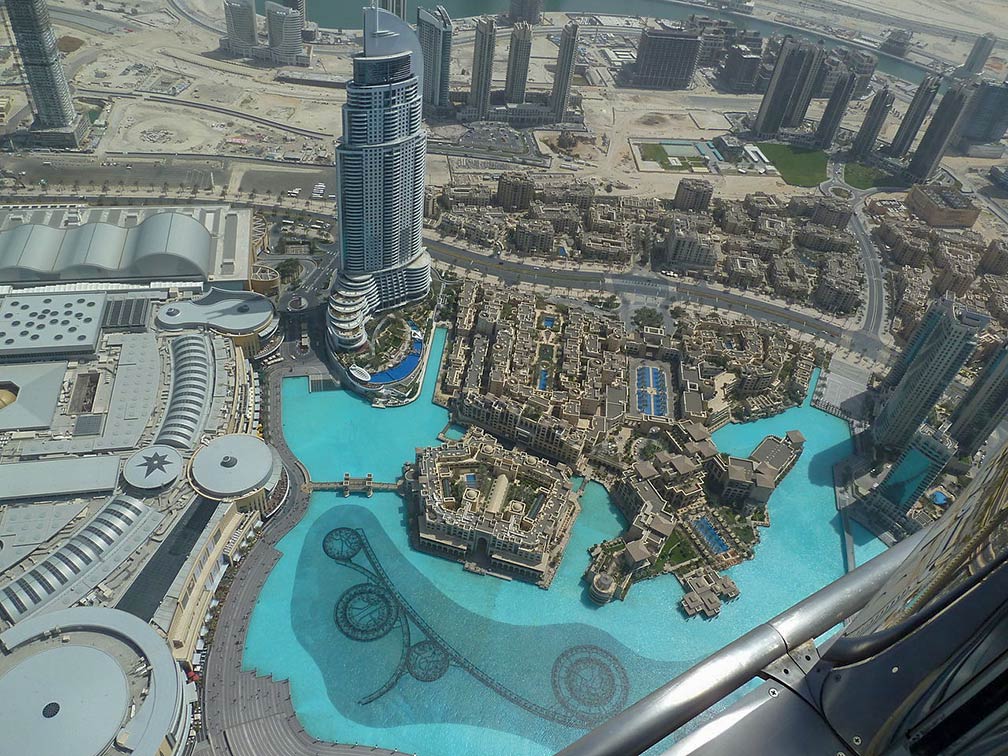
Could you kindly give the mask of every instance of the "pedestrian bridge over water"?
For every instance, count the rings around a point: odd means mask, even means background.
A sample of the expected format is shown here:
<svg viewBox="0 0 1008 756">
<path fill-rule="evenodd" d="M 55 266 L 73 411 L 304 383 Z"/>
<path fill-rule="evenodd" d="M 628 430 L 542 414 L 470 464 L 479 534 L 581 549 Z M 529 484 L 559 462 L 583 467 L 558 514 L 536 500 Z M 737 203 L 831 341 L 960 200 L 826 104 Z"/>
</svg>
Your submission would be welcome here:
<svg viewBox="0 0 1008 756">
<path fill-rule="evenodd" d="M 371 472 L 364 477 L 352 477 L 349 473 L 345 473 L 342 479 L 331 481 L 308 481 L 301 487 L 307 494 L 316 491 L 341 491 L 345 497 L 355 493 L 364 493 L 370 497 L 376 491 L 398 491 L 403 483 L 402 479 L 392 483 L 375 481 Z"/>
</svg>

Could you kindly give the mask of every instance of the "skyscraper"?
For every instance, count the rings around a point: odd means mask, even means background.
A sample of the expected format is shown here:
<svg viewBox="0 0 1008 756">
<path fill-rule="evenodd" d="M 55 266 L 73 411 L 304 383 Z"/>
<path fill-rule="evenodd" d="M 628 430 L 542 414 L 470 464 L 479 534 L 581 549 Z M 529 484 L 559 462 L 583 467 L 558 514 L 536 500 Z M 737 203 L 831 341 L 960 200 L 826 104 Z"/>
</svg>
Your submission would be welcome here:
<svg viewBox="0 0 1008 756">
<path fill-rule="evenodd" d="M 992 33 L 988 32 L 978 37 L 975 42 L 963 66 L 963 71 L 968 74 L 977 74 L 981 73 L 997 42 L 997 37 Z"/>
<path fill-rule="evenodd" d="M 391 13 L 402 20 L 406 20 L 407 5 L 406 0 L 377 0 L 378 7 Z"/>
<path fill-rule="evenodd" d="M 876 93 L 859 130 L 856 135 L 850 151 L 850 156 L 855 160 L 864 158 L 873 152 L 879 136 L 895 99 L 894 95 L 886 85 Z"/>
<path fill-rule="evenodd" d="M 984 144 L 1000 141 L 1008 129 L 1008 82 L 1000 83 L 985 81 L 980 83 L 963 117 L 959 131 L 960 140 L 968 144 Z"/>
<path fill-rule="evenodd" d="M 734 45 L 729 48 L 720 76 L 726 86 L 733 92 L 744 93 L 753 91 L 754 86 L 762 61 L 762 55 L 757 51 L 741 45 Z"/>
<path fill-rule="evenodd" d="M 782 128 L 798 127 L 802 124 L 812 98 L 819 69 L 825 56 L 825 51 L 822 45 L 796 40 L 790 37 L 785 37 L 766 93 L 762 100 L 753 129 L 757 134 L 775 134 Z"/>
<path fill-rule="evenodd" d="M 430 259 L 422 243 L 427 135 L 422 123 L 423 61 L 419 41 L 409 25 L 387 11 L 371 7 L 364 9 L 364 51 L 353 58 L 353 75 L 346 87 L 346 103 L 343 108 L 343 134 L 336 148 L 336 166 L 341 266 L 329 303 L 327 318 L 327 342 L 332 352 L 354 349 L 366 343 L 365 321 L 374 313 L 425 297 L 430 289 Z"/>
<path fill-rule="evenodd" d="M 449 94 L 451 56 L 454 26 L 452 20 L 444 7 L 440 5 L 433 11 L 418 7 L 417 16 L 417 33 L 423 54 L 424 78 L 423 100 L 425 108 L 442 108 L 450 105 Z"/>
<path fill-rule="evenodd" d="M 898 365 L 902 364 L 903 374 L 875 422 L 872 429 L 876 444 L 885 448 L 902 450 L 918 428 L 926 419 L 975 348 L 978 333 L 990 322 L 987 317 L 958 305 L 953 299 L 946 297 L 934 304 L 906 349 L 912 354 L 901 356 Z"/>
<path fill-rule="evenodd" d="M 816 131 L 814 139 L 816 145 L 823 149 L 831 148 L 841 125 L 842 120 L 853 94 L 858 79 L 854 72 L 849 71 L 840 77 L 834 87 Z"/>
<path fill-rule="evenodd" d="M 887 530 L 898 540 L 917 529 L 916 524 L 907 518 L 907 512 L 921 497 L 934 482 L 955 453 L 955 444 L 947 435 L 927 425 L 923 425 L 912 434 L 906 447 L 875 490 L 854 509 L 855 516 L 877 534 Z"/>
<path fill-rule="evenodd" d="M 976 89 L 976 84 L 971 81 L 965 81 L 954 86 L 945 93 L 927 129 L 911 159 L 907 172 L 913 180 L 922 183 L 928 181 L 938 169 L 941 161 L 953 137 L 957 132 L 962 117 Z"/>
<path fill-rule="evenodd" d="M 266 23 L 269 50 L 274 59 L 278 61 L 292 60 L 302 53 L 302 39 L 303 19 L 300 12 L 296 10 L 272 1 L 267 1 L 265 5 Z"/>
<path fill-rule="evenodd" d="M 994 430 L 1008 414 L 1008 342 L 1005 342 L 998 350 L 977 378 L 952 415 L 949 434 L 958 444 L 960 454 L 972 456 L 990 436 Z"/>
<path fill-rule="evenodd" d="M 543 0 L 511 0 L 508 20 L 512 23 L 525 22 L 531 25 L 536 25 L 542 21 Z"/>
<path fill-rule="evenodd" d="M 637 58 L 633 66 L 632 80 L 634 87 L 671 90 L 687 88 L 692 83 L 701 46 L 700 34 L 696 31 L 645 28 L 642 33 L 638 47 Z"/>
<path fill-rule="evenodd" d="M 496 22 L 491 18 L 477 20 L 476 27 L 473 63 L 469 103 L 470 107 L 475 108 L 477 120 L 485 118 L 490 109 L 496 34 Z"/>
<path fill-rule="evenodd" d="M 557 123 L 563 122 L 566 112 L 575 68 L 579 28 L 576 23 L 570 22 L 564 27 L 561 36 L 553 84 L 550 97 L 550 105 L 553 121 Z"/>
<path fill-rule="evenodd" d="M 245 55 L 251 54 L 251 50 L 258 44 L 257 33 L 257 23 L 254 0 L 224 0 L 224 6 L 228 45 L 228 49 L 233 53 Z"/>
<path fill-rule="evenodd" d="M 937 94 L 941 83 L 941 77 L 937 75 L 928 75 L 917 89 L 913 98 L 906 112 L 888 151 L 889 155 L 896 158 L 901 158 L 909 152 Z"/>
<path fill-rule="evenodd" d="M 290 9 L 298 12 L 300 16 L 301 29 L 304 29 L 307 19 L 307 13 L 306 0 L 280 0 L 280 4 L 281 4 Z"/>
<path fill-rule="evenodd" d="M 22 67 L 26 78 L 31 97 L 31 103 L 35 118 L 33 128 L 48 130 L 67 130 L 72 133 L 74 127 L 78 122 L 68 82 L 60 60 L 54 32 L 45 0 L 8 0 L 6 4 L 8 16 Z"/>
<path fill-rule="evenodd" d="M 532 28 L 530 24 L 524 21 L 520 21 L 515 24 L 511 35 L 505 86 L 505 95 L 508 103 L 522 103 L 525 99 L 532 43 Z"/>
</svg>

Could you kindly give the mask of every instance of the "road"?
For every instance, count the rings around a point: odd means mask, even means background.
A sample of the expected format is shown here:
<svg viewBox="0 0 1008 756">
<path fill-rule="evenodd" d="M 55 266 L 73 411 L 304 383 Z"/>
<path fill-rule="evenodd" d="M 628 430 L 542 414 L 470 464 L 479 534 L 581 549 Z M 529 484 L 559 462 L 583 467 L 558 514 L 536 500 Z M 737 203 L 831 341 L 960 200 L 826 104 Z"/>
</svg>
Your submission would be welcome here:
<svg viewBox="0 0 1008 756">
<path fill-rule="evenodd" d="M 459 267 L 497 277 L 509 285 L 521 283 L 602 293 L 649 295 L 665 300 L 696 302 L 779 323 L 845 348 L 856 346 L 844 329 L 829 321 L 768 301 L 763 297 L 719 289 L 706 283 L 667 278 L 656 274 L 626 273 L 614 274 L 598 272 L 554 269 L 510 260 L 503 261 L 460 247 L 428 238 L 424 241 L 433 259 Z"/>
</svg>

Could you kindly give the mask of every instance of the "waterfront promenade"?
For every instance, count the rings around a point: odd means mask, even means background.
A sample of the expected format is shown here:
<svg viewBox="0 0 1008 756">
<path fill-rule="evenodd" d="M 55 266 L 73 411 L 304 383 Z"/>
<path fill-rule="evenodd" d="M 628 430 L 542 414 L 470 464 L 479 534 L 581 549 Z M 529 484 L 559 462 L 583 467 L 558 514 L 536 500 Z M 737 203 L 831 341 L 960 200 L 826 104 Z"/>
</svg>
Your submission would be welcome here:
<svg viewBox="0 0 1008 756">
<path fill-rule="evenodd" d="M 291 495 L 279 512 L 267 525 L 261 537 L 235 568 L 237 572 L 221 608 L 206 662 L 201 700 L 203 728 L 193 756 L 355 756 L 363 753 L 390 756 L 395 752 L 362 744 L 335 744 L 317 740 L 307 733 L 301 725 L 291 703 L 289 683 L 243 670 L 242 661 L 249 620 L 264 583 L 281 555 L 275 545 L 300 521 L 308 506 L 310 497 L 301 487 L 308 482 L 306 471 L 290 450 L 283 436 L 281 418 L 281 385 L 283 378 L 308 375 L 318 371 L 318 363 L 311 362 L 297 367 L 271 371 L 268 375 L 266 413 L 267 439 L 280 453 L 291 479 Z"/>
</svg>

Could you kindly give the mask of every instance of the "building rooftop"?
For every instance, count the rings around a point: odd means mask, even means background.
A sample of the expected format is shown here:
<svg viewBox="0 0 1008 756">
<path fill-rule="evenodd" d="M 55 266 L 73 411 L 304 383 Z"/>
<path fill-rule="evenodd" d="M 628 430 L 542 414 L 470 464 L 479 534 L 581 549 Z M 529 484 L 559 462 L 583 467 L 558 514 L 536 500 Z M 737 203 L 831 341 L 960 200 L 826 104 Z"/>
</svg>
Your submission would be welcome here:
<svg viewBox="0 0 1008 756">
<path fill-rule="evenodd" d="M 0 368 L 0 390 L 7 390 L 14 396 L 13 401 L 0 406 L 0 431 L 44 429 L 50 427 L 56 410 L 64 377 L 68 366 L 68 362 L 45 362 L 43 363 L 13 364 Z"/>
<path fill-rule="evenodd" d="M 0 283 L 20 284 L 47 281 L 91 281 L 104 279 L 119 280 L 198 280 L 221 283 L 249 280 L 251 261 L 251 211 L 223 205 L 188 207 L 94 207 L 69 206 L 0 206 Z"/>
<path fill-rule="evenodd" d="M 253 292 L 225 290 L 214 288 L 202 298 L 165 304 L 158 311 L 156 321 L 158 326 L 165 329 L 208 327 L 220 332 L 230 334 L 246 334 L 260 330 L 271 322 L 274 312 L 273 306 L 269 299 Z"/>
<path fill-rule="evenodd" d="M 18 361 L 60 354 L 93 354 L 99 338 L 106 297 L 103 293 L 76 293 L 61 294 L 12 294 L 0 298 L 0 361 Z M 4 251 L 0 246 L 0 261 Z"/>
<path fill-rule="evenodd" d="M 41 756 L 99 756 L 126 751 L 138 754 L 161 753 L 167 737 L 172 742 L 184 740 L 190 724 L 185 714 L 186 694 L 180 671 L 164 641 L 147 624 L 125 612 L 105 608 L 75 607 L 26 619 L 0 635 L 0 697 L 5 703 L 0 709 L 0 728 L 4 733 L 4 752 Z"/>
<path fill-rule="evenodd" d="M 274 472 L 274 456 L 270 446 L 256 436 L 241 434 L 229 434 L 215 439 L 197 451 L 191 463 L 190 474 L 195 487 L 210 498 L 221 499 L 242 496 L 265 486 Z"/>
<path fill-rule="evenodd" d="M 153 445 L 137 451 L 127 461 L 123 467 L 123 477 L 127 483 L 135 488 L 145 490 L 154 490 L 174 482 L 182 471 L 182 458 L 178 451 L 167 445 Z"/>
<path fill-rule="evenodd" d="M 0 489 L 0 501 L 55 498 L 112 491 L 116 485 L 119 473 L 120 458 L 116 456 L 95 456 L 86 458 L 72 457 L 0 465 L 0 480 L 4 481 Z"/>
</svg>

